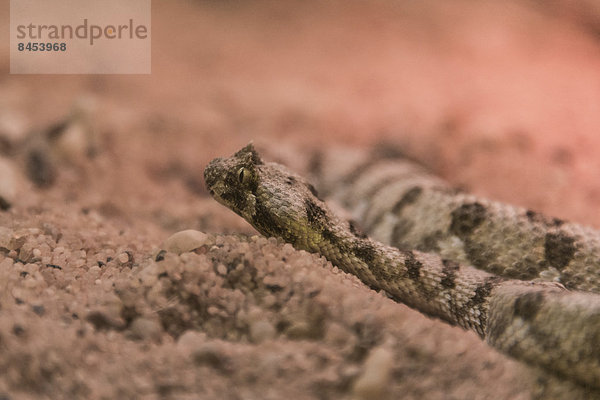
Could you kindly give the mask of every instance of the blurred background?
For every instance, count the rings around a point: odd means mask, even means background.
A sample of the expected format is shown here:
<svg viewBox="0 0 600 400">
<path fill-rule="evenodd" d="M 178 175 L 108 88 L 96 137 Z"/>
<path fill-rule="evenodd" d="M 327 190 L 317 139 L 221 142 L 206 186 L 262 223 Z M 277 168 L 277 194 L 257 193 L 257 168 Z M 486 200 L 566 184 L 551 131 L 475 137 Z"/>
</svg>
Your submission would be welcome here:
<svg viewBox="0 0 600 400">
<path fill-rule="evenodd" d="M 8 4 L 1 8 L 5 39 L 0 44 L 0 138 L 14 146 L 32 130 L 43 130 L 72 113 L 74 105 L 83 98 L 92 101 L 98 160 L 82 185 L 93 185 L 98 174 L 111 177 L 110 188 L 97 189 L 109 197 L 111 190 L 128 192 L 130 203 L 140 194 L 134 183 L 150 177 L 150 187 L 158 178 L 172 180 L 185 175 L 193 189 L 202 193 L 201 168 L 214 156 L 230 154 L 250 140 L 274 145 L 283 140 L 323 147 L 342 143 L 360 146 L 386 140 L 398 145 L 454 183 L 484 195 L 600 226 L 600 216 L 589 212 L 600 196 L 598 127 L 600 99 L 600 7 L 597 2 L 584 0 L 528 1 L 371 1 L 283 2 L 273 1 L 153 1 L 152 20 L 152 75 L 9 75 Z"/>
</svg>

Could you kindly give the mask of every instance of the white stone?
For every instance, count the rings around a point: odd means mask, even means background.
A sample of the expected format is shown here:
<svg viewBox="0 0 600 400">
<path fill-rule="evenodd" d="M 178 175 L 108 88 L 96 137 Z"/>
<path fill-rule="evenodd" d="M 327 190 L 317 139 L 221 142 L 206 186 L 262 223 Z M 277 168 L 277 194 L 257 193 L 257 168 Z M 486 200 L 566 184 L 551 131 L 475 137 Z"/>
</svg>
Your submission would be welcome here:
<svg viewBox="0 0 600 400">
<path fill-rule="evenodd" d="M 208 243 L 208 235 L 202 232 L 194 230 L 183 230 L 172 235 L 163 243 L 163 248 L 169 252 L 180 254 L 192 251 Z"/>
<path fill-rule="evenodd" d="M 364 368 L 362 373 L 356 381 L 353 387 L 353 397 L 360 400 L 375 399 L 381 399 L 385 397 L 391 376 L 391 372 L 393 365 L 393 355 L 386 347 L 378 347 L 371 351 L 364 364 Z"/>
</svg>

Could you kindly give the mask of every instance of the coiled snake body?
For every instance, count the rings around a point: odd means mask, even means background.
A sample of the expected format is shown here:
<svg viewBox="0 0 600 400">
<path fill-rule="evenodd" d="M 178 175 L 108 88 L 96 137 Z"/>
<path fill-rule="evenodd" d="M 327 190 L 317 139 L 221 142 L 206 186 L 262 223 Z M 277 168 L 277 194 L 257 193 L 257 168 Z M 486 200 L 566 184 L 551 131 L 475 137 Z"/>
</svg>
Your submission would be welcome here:
<svg viewBox="0 0 600 400">
<path fill-rule="evenodd" d="M 385 245 L 362 234 L 353 222 L 344 220 L 335 215 L 319 197 L 313 186 L 300 176 L 275 163 L 264 163 L 252 145 L 248 145 L 229 158 L 218 158 L 210 162 L 204 172 L 207 187 L 214 198 L 241 216 L 265 236 L 280 237 L 297 248 L 321 254 L 341 269 L 356 276 L 372 288 L 385 291 L 394 299 L 423 313 L 476 332 L 492 346 L 516 358 L 589 387 L 600 388 L 600 296 L 594 293 L 568 290 L 557 282 L 518 280 L 548 276 L 564 283 L 566 287 L 597 291 L 597 276 L 588 272 L 599 268 L 597 253 L 598 233 L 509 206 L 488 202 L 454 192 L 411 164 L 379 167 L 382 178 L 370 186 L 360 186 L 360 172 L 374 166 L 364 164 L 346 172 L 347 182 L 342 182 L 334 170 L 322 179 L 338 180 L 340 187 L 355 187 L 339 197 L 357 213 L 365 226 L 370 226 L 381 240 L 390 241 L 405 250 Z M 364 206 L 361 201 L 386 188 L 389 193 L 375 197 L 389 206 L 379 205 Z M 402 173 L 413 178 L 395 184 Z M 414 250 L 406 247 L 438 252 L 443 256 Z M 426 228 L 417 227 L 421 220 Z M 489 270 L 476 269 L 468 264 Z"/>
</svg>

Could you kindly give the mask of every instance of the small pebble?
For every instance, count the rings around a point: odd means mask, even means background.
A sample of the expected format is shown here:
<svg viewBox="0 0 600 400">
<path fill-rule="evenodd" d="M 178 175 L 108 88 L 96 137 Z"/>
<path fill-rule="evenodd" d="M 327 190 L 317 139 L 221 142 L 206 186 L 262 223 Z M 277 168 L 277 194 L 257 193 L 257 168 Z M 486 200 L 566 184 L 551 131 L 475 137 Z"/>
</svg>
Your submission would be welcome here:
<svg viewBox="0 0 600 400">
<path fill-rule="evenodd" d="M 121 262 L 119 263 L 124 264 L 128 262 L 129 260 L 129 255 L 126 253 L 121 253 L 117 258 L 118 262 Z"/>
<path fill-rule="evenodd" d="M 205 343 L 207 339 L 205 333 L 193 330 L 188 330 L 180 336 L 177 341 L 177 348 L 182 351 L 182 353 L 190 354 L 194 349 L 199 347 Z"/>
<path fill-rule="evenodd" d="M 264 320 L 260 320 L 255 322 L 251 324 L 250 329 L 250 340 L 254 343 L 260 343 L 266 340 L 273 339 L 276 333 L 275 327 L 268 321 Z"/>
<path fill-rule="evenodd" d="M 160 324 L 155 320 L 143 317 L 137 317 L 132 323 L 130 327 L 131 337 L 137 340 L 145 340 L 149 339 L 154 340 L 159 340 L 162 334 L 162 328 Z"/>
<path fill-rule="evenodd" d="M 24 138 L 27 133 L 27 124 L 24 117 L 14 111 L 8 112 L 4 111 L 0 116 L 0 142 L 5 142 L 13 146 Z"/>
<path fill-rule="evenodd" d="M 26 230 L 20 230 L 15 232 L 14 232 L 11 238 L 8 249 L 12 250 L 19 250 L 25 243 L 30 235 Z"/>
<path fill-rule="evenodd" d="M 217 273 L 223 276 L 227 274 L 227 268 L 224 264 L 220 263 L 219 263 L 217 267 Z"/>
<path fill-rule="evenodd" d="M 54 143 L 53 150 L 57 155 L 61 161 L 64 160 L 75 164 L 85 160 L 90 145 L 89 140 L 89 128 L 85 122 L 80 119 L 76 119 L 71 121 Z"/>
<path fill-rule="evenodd" d="M 353 387 L 353 398 L 362 400 L 375 399 L 380 399 L 385 398 L 391 375 L 391 371 L 393 366 L 393 354 L 386 347 L 380 347 L 372 350 L 364 363 L 364 368 L 362 373 L 356 381 Z"/>
<path fill-rule="evenodd" d="M 209 236 L 202 232 L 194 230 L 183 230 L 172 235 L 163 243 L 163 248 L 169 252 L 180 254 L 192 251 L 208 243 Z"/>
<path fill-rule="evenodd" d="M 6 227 L 0 226 L 0 248 L 10 249 L 10 244 L 13 234 L 13 230 Z"/>
</svg>

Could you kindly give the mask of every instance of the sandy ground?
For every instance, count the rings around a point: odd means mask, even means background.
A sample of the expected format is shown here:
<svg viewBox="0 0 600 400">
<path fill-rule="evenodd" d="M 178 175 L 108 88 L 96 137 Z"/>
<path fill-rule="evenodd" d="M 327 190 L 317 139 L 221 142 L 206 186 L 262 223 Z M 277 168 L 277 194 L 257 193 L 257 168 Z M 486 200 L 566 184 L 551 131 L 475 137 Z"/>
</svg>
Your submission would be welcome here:
<svg viewBox="0 0 600 400">
<path fill-rule="evenodd" d="M 335 146 L 340 143 L 362 146 L 390 140 L 450 181 L 472 192 L 599 227 L 600 127 L 600 44 L 593 2 L 551 2 L 543 10 L 539 2 L 399 1 L 264 2 L 154 1 L 151 76 L 9 76 L 7 28 L 0 43 L 0 194 L 6 201 L 0 214 L 0 399 L 119 398 L 164 399 L 336 399 L 340 398 L 523 399 L 546 396 L 535 372 L 486 347 L 475 335 L 427 318 L 372 291 L 319 258 L 275 241 L 256 237 L 248 224 L 206 196 L 201 170 L 212 157 L 229 155 L 250 140 L 276 147 L 283 141 L 311 147 Z M 41 139 L 49 126 L 65 118 L 81 100 L 94 103 L 94 112 L 64 140 L 48 143 Z M 168 236 L 187 228 L 207 232 L 209 236 L 195 237 L 196 252 L 159 252 Z M 1 26 L 8 26 L 8 2 L 0 8 Z M 91 125 L 94 137 L 81 136 Z"/>
</svg>

